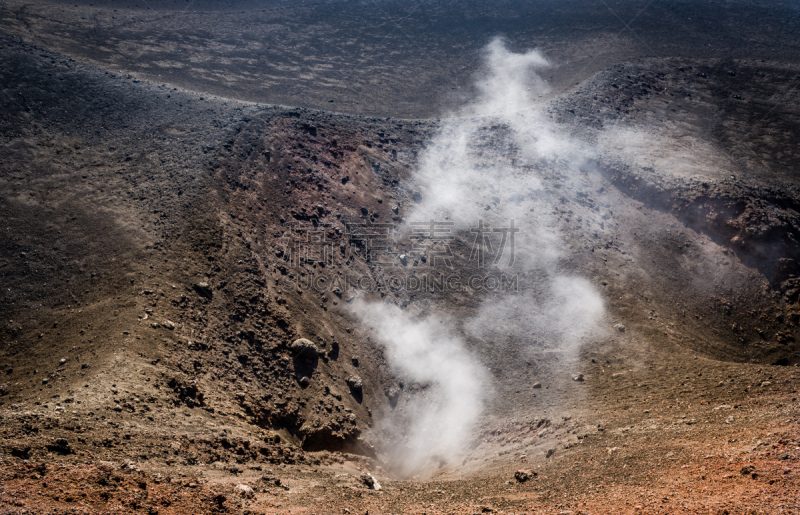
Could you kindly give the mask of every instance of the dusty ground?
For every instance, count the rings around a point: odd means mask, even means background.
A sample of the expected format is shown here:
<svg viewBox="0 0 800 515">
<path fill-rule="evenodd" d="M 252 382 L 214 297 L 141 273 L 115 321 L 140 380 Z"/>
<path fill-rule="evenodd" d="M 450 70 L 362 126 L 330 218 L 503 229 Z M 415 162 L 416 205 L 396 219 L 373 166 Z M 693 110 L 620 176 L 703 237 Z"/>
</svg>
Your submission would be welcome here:
<svg viewBox="0 0 800 515">
<path fill-rule="evenodd" d="M 491 37 L 506 36 L 515 50 L 542 49 L 555 65 L 547 72 L 555 95 L 570 91 L 580 82 L 622 61 L 644 57 L 671 57 L 713 59 L 759 59 L 792 63 L 800 58 L 796 35 L 798 28 L 797 6 L 791 2 L 742 2 L 632 1 L 626 2 L 541 0 L 536 2 L 504 1 L 415 2 L 393 1 L 343 2 L 332 0 L 296 3 L 273 0 L 172 0 L 157 2 L 131 0 L 49 1 L 7 0 L 0 5 L 0 21 L 5 32 L 111 71 L 227 98 L 364 115 L 427 118 L 443 115 L 472 98 L 472 78 L 481 67 L 482 50 Z"/>
<path fill-rule="evenodd" d="M 408 80 L 427 64 L 386 70 L 376 94 L 361 71 L 333 111 L 320 111 L 345 72 L 336 67 L 303 83 L 289 67 L 271 83 L 232 59 L 242 35 L 231 32 L 252 11 L 228 10 L 196 19 L 119 4 L 2 4 L 1 77 L 0 213 L 5 224 L 0 256 L 2 462 L 0 468 L 0 513 L 208 512 L 273 513 L 523 513 L 799 513 L 800 414 L 798 410 L 798 193 L 796 184 L 798 119 L 797 62 L 782 35 L 794 22 L 790 6 L 746 12 L 776 19 L 771 31 L 759 27 L 736 55 L 703 54 L 692 39 L 661 48 L 670 58 L 627 59 L 642 55 L 621 43 L 587 66 L 580 60 L 556 71 L 547 111 L 555 124 L 589 143 L 625 133 L 623 141 L 600 141 L 608 151 L 574 181 L 547 163 L 538 171 L 551 196 L 524 200 L 552 211 L 570 248 L 561 266 L 586 276 L 604 293 L 609 335 L 585 343 L 568 365 L 546 350 L 501 339 L 468 342 L 492 375 L 496 395 L 465 461 L 440 468 L 431 478 L 398 478 L 382 452 L 376 420 L 393 408 L 389 393 L 398 383 L 369 327 L 361 327 L 346 308 L 353 291 L 318 291 L 301 285 L 314 274 L 388 276 L 387 264 L 349 262 L 340 254 L 324 267 L 313 261 L 290 264 L 283 253 L 286 221 L 321 224 L 333 244 L 347 243 L 344 222 L 384 221 L 402 225 L 414 205 L 413 169 L 438 120 L 364 117 L 360 114 L 426 116 L 458 99 L 434 87 L 439 72 L 467 88 L 479 44 L 450 61 L 427 81 Z M 371 295 L 413 309 L 438 309 L 468 318 L 488 293 L 408 293 L 385 286 Z M 314 341 L 321 353 L 314 360 L 298 359 L 289 345 L 300 336 Z M 191 59 L 162 56 L 171 38 L 183 38 Z M 503 134 L 486 129 L 485 159 L 492 159 Z M 152 25 L 166 16 L 187 26 L 169 33 Z M 384 485 L 380 492 L 369 490 L 359 477 L 368 470 Z M 466 236 L 460 235 L 456 257 L 467 273 Z M 518 485 L 513 472 L 533 468 L 539 477 Z M 288 9 L 274 31 L 302 16 Z M 304 106 L 284 109 L 229 98 Z M 728 24 L 737 26 L 739 4 L 730 4 Z M 214 31 L 226 32 L 231 45 L 206 46 L 221 39 Z M 287 43 L 287 53 L 321 55 Z M 535 290 L 536 277 L 521 281 L 523 290 Z M 346 381 L 355 375 L 364 379 L 360 391 Z M 325 3 L 302 8 L 318 13 L 331 8 Z M 200 44 L 191 30 L 211 31 Z M 433 23 L 456 23 L 427 12 Z M 214 86 L 213 73 L 232 83 Z M 359 97 L 365 106 L 341 107 Z"/>
</svg>

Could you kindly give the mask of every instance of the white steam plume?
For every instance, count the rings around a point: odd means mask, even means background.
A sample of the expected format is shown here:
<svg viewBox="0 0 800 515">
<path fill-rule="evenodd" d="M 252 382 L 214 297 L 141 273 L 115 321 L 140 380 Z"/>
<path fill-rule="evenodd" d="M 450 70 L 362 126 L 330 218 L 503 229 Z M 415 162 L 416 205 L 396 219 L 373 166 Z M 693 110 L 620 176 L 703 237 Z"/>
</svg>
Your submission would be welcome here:
<svg viewBox="0 0 800 515">
<path fill-rule="evenodd" d="M 595 153 L 592 149 L 559 130 L 548 118 L 535 99 L 549 88 L 535 71 L 550 65 L 536 50 L 520 54 L 508 51 L 501 40 L 495 39 L 486 49 L 487 76 L 478 82 L 479 98 L 461 116 L 448 119 L 427 147 L 415 178 L 422 190 L 422 201 L 409 220 L 449 218 L 474 225 L 478 219 L 501 224 L 513 218 L 521 231 L 516 242 L 517 270 L 533 273 L 542 278 L 535 289 L 481 305 L 476 317 L 465 325 L 470 334 L 487 342 L 506 332 L 522 344 L 534 336 L 574 358 L 581 340 L 600 333 L 604 310 L 602 298 L 588 280 L 563 270 L 559 265 L 564 249 L 558 220 L 551 215 L 558 196 L 545 185 L 556 176 L 563 182 L 573 181 L 582 165 Z"/>
<path fill-rule="evenodd" d="M 523 293 L 483 302 L 472 319 L 464 322 L 464 338 L 471 338 L 486 353 L 499 337 L 520 346 L 544 344 L 569 358 L 560 363 L 569 363 L 577 354 L 581 341 L 600 334 L 604 309 L 602 299 L 590 282 L 561 267 L 564 250 L 558 219 L 551 214 L 560 203 L 553 183 L 574 181 L 591 151 L 558 130 L 534 101 L 547 90 L 547 85 L 535 72 L 549 63 L 537 50 L 519 54 L 508 51 L 501 40 L 495 40 L 486 48 L 486 76 L 477 82 L 479 94 L 475 102 L 453 117 L 445 120 L 426 148 L 414 179 L 423 197 L 413 213 L 406 215 L 409 221 L 445 219 L 455 222 L 458 229 L 476 225 L 479 220 L 497 226 L 513 219 L 521 230 L 517 242 L 515 271 L 536 278 L 536 286 L 522 285 Z M 468 446 L 471 429 L 480 421 L 485 399 L 481 394 L 489 374 L 464 351 L 464 343 L 450 331 L 441 332 L 436 319 L 411 320 L 401 309 L 380 304 L 359 303 L 354 310 L 363 320 L 376 327 L 379 341 L 387 347 L 390 364 L 402 375 L 432 386 L 410 401 L 409 419 L 391 421 L 405 431 L 406 442 L 399 446 L 403 471 L 418 470 L 435 454 L 452 464 Z"/>
<path fill-rule="evenodd" d="M 385 345 L 387 358 L 395 373 L 407 381 L 422 386 L 422 391 L 406 400 L 401 411 L 410 415 L 402 428 L 392 427 L 398 420 L 393 420 L 381 429 L 395 440 L 388 454 L 400 475 L 409 475 L 464 455 L 465 445 L 481 413 L 488 388 L 487 374 L 466 349 L 463 340 L 456 335 L 452 326 L 434 315 L 423 318 L 414 318 L 396 306 L 380 303 L 367 303 L 359 299 L 354 302 L 353 311 L 364 323 L 373 328 L 379 341 Z"/>
<path fill-rule="evenodd" d="M 543 291 L 532 292 L 497 299 L 482 304 L 477 314 L 466 323 L 465 327 L 469 334 L 483 341 L 495 339 L 513 340 L 519 345 L 533 345 L 532 340 L 539 340 L 538 350 L 560 350 L 569 358 L 577 353 L 580 342 L 590 336 L 600 334 L 603 330 L 600 323 L 604 314 L 604 304 L 592 285 L 584 277 L 556 275 L 547 282 Z"/>
</svg>

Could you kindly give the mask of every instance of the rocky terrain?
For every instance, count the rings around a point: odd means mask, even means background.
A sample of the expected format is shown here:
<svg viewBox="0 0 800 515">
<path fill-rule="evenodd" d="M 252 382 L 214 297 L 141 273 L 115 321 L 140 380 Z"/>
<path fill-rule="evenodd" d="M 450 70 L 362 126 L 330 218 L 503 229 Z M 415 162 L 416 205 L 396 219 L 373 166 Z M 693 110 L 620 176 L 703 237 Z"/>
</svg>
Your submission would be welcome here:
<svg viewBox="0 0 800 515">
<path fill-rule="evenodd" d="M 480 125 L 473 150 L 480 165 L 508 157 L 513 175 L 535 175 L 542 188 L 499 193 L 486 199 L 486 211 L 523 204 L 535 220 L 544 212 L 564 242 L 557 268 L 586 278 L 604 300 L 603 328 L 567 355 L 548 345 L 549 335 L 520 335 L 500 322 L 489 333 L 469 330 L 486 305 L 524 305 L 543 283 L 538 270 L 516 263 L 517 290 L 396 288 L 391 281 L 397 274 L 436 273 L 435 261 L 414 249 L 407 231 L 427 197 L 417 172 L 433 138 L 450 122 L 435 115 L 468 99 L 479 46 L 462 53 L 440 47 L 420 60 L 409 47 L 392 70 L 369 64 L 389 87 L 376 88 L 362 71 L 333 70 L 302 82 L 290 66 L 278 78 L 233 60 L 232 54 L 248 54 L 240 34 L 217 35 L 252 15 L 252 5 L 194 13 L 176 6 L 5 2 L 0 8 L 0 164 L 0 211 L 4 222 L 0 259 L 0 418 L 0 513 L 617 513 L 792 513 L 800 510 L 800 414 L 798 410 L 800 293 L 796 138 L 800 132 L 797 60 L 782 35 L 796 23 L 791 5 L 752 11 L 761 21 L 790 13 L 770 31 L 754 22 L 738 55 L 695 49 L 691 40 L 668 45 L 652 33 L 634 45 L 608 43 L 601 59 L 584 58 L 554 69 L 550 91 L 537 101 L 549 125 L 593 150 L 576 175 L 559 159 L 526 162 L 503 124 Z M 410 313 L 442 312 L 459 321 L 469 351 L 488 372 L 493 394 L 459 461 L 447 460 L 413 473 L 398 469 L 385 420 L 400 420 L 428 386 L 402 377 L 375 327 L 359 319 L 353 308 L 359 297 L 398 306 Z M 279 35 L 295 19 L 319 20 L 335 3 L 300 7 L 268 6 L 258 11 Z M 357 228 L 369 225 L 398 228 L 384 259 L 369 259 Z M 454 232 L 452 260 L 462 279 L 481 271 L 472 261 L 469 231 Z M 559 59 L 585 44 L 552 37 L 541 45 Z M 427 12 L 435 34 L 450 22 L 443 7 L 433 3 Z M 732 3 L 722 42 L 746 8 Z M 439 53 L 456 56 L 434 74 L 426 63 Z M 464 94 L 452 95 L 437 74 L 449 74 Z M 672 3 L 673 12 L 710 16 L 705 10 Z M 658 40 L 666 57 L 642 56 Z M 297 55 L 321 55 L 315 51 L 285 43 Z M 400 17 L 388 28 L 404 32 Z"/>
</svg>

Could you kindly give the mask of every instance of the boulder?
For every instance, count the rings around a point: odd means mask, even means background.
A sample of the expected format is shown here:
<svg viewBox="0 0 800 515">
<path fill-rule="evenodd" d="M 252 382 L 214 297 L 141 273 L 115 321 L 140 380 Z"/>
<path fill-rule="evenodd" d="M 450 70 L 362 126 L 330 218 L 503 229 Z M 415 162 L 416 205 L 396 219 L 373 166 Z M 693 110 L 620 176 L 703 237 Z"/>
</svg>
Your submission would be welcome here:
<svg viewBox="0 0 800 515">
<path fill-rule="evenodd" d="M 251 499 L 255 497 L 255 493 L 253 489 L 249 486 L 245 484 L 236 484 L 235 490 L 237 494 L 244 498 Z"/>
<path fill-rule="evenodd" d="M 361 479 L 370 489 L 378 491 L 381 490 L 381 486 L 379 482 L 369 473 L 365 473 L 361 475 Z"/>
<path fill-rule="evenodd" d="M 363 388 L 363 383 L 362 379 L 358 376 L 351 376 L 345 381 L 350 389 L 355 392 L 361 392 Z"/>
<path fill-rule="evenodd" d="M 537 472 L 531 469 L 524 470 L 517 470 L 514 475 L 517 482 L 522 483 L 532 480 L 537 478 L 538 474 Z"/>
<path fill-rule="evenodd" d="M 213 294 L 212 287 L 206 282 L 199 282 L 193 285 L 196 292 L 200 295 L 207 298 L 211 298 Z"/>
<path fill-rule="evenodd" d="M 315 344 L 306 338 L 300 338 L 291 343 L 290 349 L 294 358 L 301 358 L 316 359 L 319 355 L 319 350 Z"/>
</svg>

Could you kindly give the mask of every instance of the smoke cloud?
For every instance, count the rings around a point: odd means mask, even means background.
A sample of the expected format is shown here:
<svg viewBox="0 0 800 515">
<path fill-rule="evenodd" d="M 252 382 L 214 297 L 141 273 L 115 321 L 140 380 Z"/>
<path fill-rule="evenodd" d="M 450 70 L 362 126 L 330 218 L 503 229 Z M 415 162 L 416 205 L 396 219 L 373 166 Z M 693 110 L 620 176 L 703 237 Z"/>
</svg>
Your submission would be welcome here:
<svg viewBox="0 0 800 515">
<path fill-rule="evenodd" d="M 397 375 L 420 387 L 419 391 L 405 400 L 399 412 L 404 420 L 390 419 L 381 428 L 384 434 L 392 438 L 395 444 L 387 450 L 390 462 L 395 465 L 396 472 L 405 476 L 421 472 L 462 456 L 469 437 L 482 412 L 489 387 L 488 375 L 468 351 L 462 338 L 457 335 L 453 325 L 434 315 L 417 319 L 396 306 L 380 303 L 368 303 L 357 299 L 352 308 L 362 321 L 373 328 L 378 339 L 385 347 L 387 359 Z"/>
<path fill-rule="evenodd" d="M 479 362 L 482 345 L 486 350 L 501 338 L 521 347 L 545 346 L 568 357 L 576 356 L 582 340 L 602 334 L 603 300 L 589 281 L 561 267 L 565 251 L 559 220 L 552 214 L 560 199 L 552 184 L 574 181 L 582 164 L 592 155 L 591 150 L 557 129 L 535 99 L 547 92 L 547 84 L 536 72 L 550 65 L 540 52 L 512 53 L 499 38 L 485 48 L 485 72 L 476 83 L 477 99 L 461 111 L 443 120 L 440 128 L 427 145 L 413 180 L 422 198 L 407 220 L 448 220 L 456 223 L 458 237 L 465 241 L 471 236 L 466 229 L 480 222 L 495 226 L 507 225 L 510 219 L 520 228 L 513 271 L 533 279 L 518 293 L 484 301 L 469 319 L 458 325 L 444 323 L 435 315 L 415 319 L 397 307 L 378 303 L 357 302 L 353 310 L 363 321 L 375 327 L 379 342 L 386 347 L 389 363 L 399 376 L 426 386 L 412 395 L 402 415 L 386 415 L 395 431 L 403 432 L 403 440 L 389 452 L 402 472 L 419 471 L 434 461 L 455 463 L 469 446 L 471 432 L 484 414 L 490 375 Z M 468 341 L 475 353 L 466 352 Z"/>
</svg>

